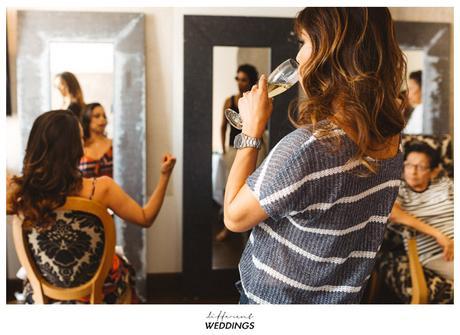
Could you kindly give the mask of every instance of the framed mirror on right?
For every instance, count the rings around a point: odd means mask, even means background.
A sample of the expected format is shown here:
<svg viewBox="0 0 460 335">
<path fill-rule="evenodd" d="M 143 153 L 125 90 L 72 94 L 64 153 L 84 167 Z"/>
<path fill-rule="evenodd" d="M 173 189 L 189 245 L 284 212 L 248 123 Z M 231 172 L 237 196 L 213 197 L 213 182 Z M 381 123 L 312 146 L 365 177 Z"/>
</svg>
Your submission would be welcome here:
<svg viewBox="0 0 460 335">
<path fill-rule="evenodd" d="M 408 120 L 404 133 L 411 134 L 441 135 L 451 133 L 452 128 L 452 115 L 450 98 L 451 84 L 450 76 L 451 68 L 451 26 L 447 23 L 414 22 L 396 21 L 396 36 L 400 46 L 407 58 L 407 86 L 402 94 L 408 94 L 409 106 L 405 114 Z"/>
</svg>

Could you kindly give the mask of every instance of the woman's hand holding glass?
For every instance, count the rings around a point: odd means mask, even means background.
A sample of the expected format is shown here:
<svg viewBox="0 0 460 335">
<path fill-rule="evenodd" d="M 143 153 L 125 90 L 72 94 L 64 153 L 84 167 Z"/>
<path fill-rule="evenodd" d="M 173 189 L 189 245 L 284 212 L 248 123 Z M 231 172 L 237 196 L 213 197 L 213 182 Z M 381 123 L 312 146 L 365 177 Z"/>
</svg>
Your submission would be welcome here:
<svg viewBox="0 0 460 335">
<path fill-rule="evenodd" d="M 269 119 L 273 110 L 272 100 L 268 96 L 266 75 L 261 75 L 258 85 L 254 85 L 250 91 L 244 93 L 242 98 L 240 98 L 238 104 L 239 112 L 243 122 L 243 126 L 242 131 L 245 135 L 256 138 L 262 138 L 264 132 Z"/>
</svg>

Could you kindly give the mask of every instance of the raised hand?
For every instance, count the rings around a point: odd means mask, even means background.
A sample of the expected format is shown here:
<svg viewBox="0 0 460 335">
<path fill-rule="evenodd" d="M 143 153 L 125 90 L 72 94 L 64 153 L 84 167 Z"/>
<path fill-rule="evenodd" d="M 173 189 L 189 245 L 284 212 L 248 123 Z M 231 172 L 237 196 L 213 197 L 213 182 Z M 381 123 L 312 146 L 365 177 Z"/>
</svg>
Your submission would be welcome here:
<svg viewBox="0 0 460 335">
<path fill-rule="evenodd" d="M 170 153 L 166 153 L 163 157 L 162 163 L 161 166 L 161 174 L 166 175 L 170 175 L 172 172 L 174 168 L 176 162 L 176 158 L 172 155 Z"/>
</svg>

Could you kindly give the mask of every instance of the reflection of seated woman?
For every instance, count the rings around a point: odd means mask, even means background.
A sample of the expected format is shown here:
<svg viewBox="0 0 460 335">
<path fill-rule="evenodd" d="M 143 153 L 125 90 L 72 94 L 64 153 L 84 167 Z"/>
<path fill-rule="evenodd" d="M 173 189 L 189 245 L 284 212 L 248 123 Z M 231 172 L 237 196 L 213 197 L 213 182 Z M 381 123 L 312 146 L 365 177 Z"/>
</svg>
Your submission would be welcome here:
<svg viewBox="0 0 460 335">
<path fill-rule="evenodd" d="M 401 185 L 397 201 L 392 210 L 390 217 L 392 221 L 412 227 L 421 233 L 417 235 L 417 247 L 420 262 L 423 266 L 436 272 L 447 279 L 453 279 L 453 239 L 454 235 L 453 218 L 453 181 L 447 177 L 435 178 L 439 161 L 439 154 L 426 143 L 415 143 L 408 146 L 405 151 L 404 174 L 404 181 Z"/>
<path fill-rule="evenodd" d="M 80 119 L 85 106 L 83 95 L 80 85 L 76 77 L 73 73 L 69 72 L 63 72 L 55 76 L 55 83 L 56 87 L 62 95 L 63 99 L 63 103 L 62 108 L 67 109 L 71 111 Z"/>
<path fill-rule="evenodd" d="M 74 223 L 63 225 L 56 220 L 54 210 L 65 204 L 67 196 L 76 196 L 90 199 L 111 210 L 124 221 L 133 223 L 144 228 L 151 227 L 161 208 L 170 176 L 175 164 L 175 158 L 168 154 L 163 159 L 158 185 L 144 207 L 139 206 L 112 178 L 102 177 L 89 179 L 82 176 L 78 168 L 79 161 L 83 154 L 83 131 L 77 118 L 69 111 L 58 110 L 44 113 L 35 120 L 28 141 L 24 161 L 22 175 L 7 180 L 7 214 L 17 214 L 23 221 L 23 227 L 35 229 L 36 241 L 40 241 L 40 245 L 53 245 L 59 247 L 44 251 L 51 260 L 64 250 L 79 261 L 74 263 L 71 268 L 65 267 L 66 275 L 70 270 L 76 276 L 67 276 L 62 286 L 67 287 L 80 283 L 74 283 L 75 277 L 89 275 L 94 266 L 89 250 L 81 247 L 88 244 L 88 227 L 76 228 Z M 134 277 L 129 265 L 123 257 L 115 255 L 112 268 L 104 284 L 104 303 L 114 303 L 122 296 Z M 43 272 L 53 272 L 61 274 L 60 260 L 48 262 L 46 258 L 39 266 Z M 25 285 L 26 301 L 32 302 L 31 297 L 30 285 Z M 75 245 L 76 240 L 80 248 L 66 248 L 69 243 Z"/>
<path fill-rule="evenodd" d="M 80 169 L 85 177 L 89 178 L 92 177 L 104 176 L 113 177 L 113 159 L 112 140 L 107 137 L 105 131 L 107 124 L 107 118 L 103 107 L 98 103 L 89 103 L 86 107 L 81 120 L 84 136 L 84 155 L 80 162 Z"/>
</svg>

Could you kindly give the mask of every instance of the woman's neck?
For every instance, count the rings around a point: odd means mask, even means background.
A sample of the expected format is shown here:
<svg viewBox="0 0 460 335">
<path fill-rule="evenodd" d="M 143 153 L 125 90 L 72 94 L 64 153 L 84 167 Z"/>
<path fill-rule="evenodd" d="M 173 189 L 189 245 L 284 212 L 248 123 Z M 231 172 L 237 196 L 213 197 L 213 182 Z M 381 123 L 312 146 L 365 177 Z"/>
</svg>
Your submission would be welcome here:
<svg viewBox="0 0 460 335">
<path fill-rule="evenodd" d="M 95 142 L 99 142 L 104 141 L 108 138 L 102 133 L 91 132 L 91 135 L 89 139 L 88 143 L 91 144 Z"/>
</svg>

